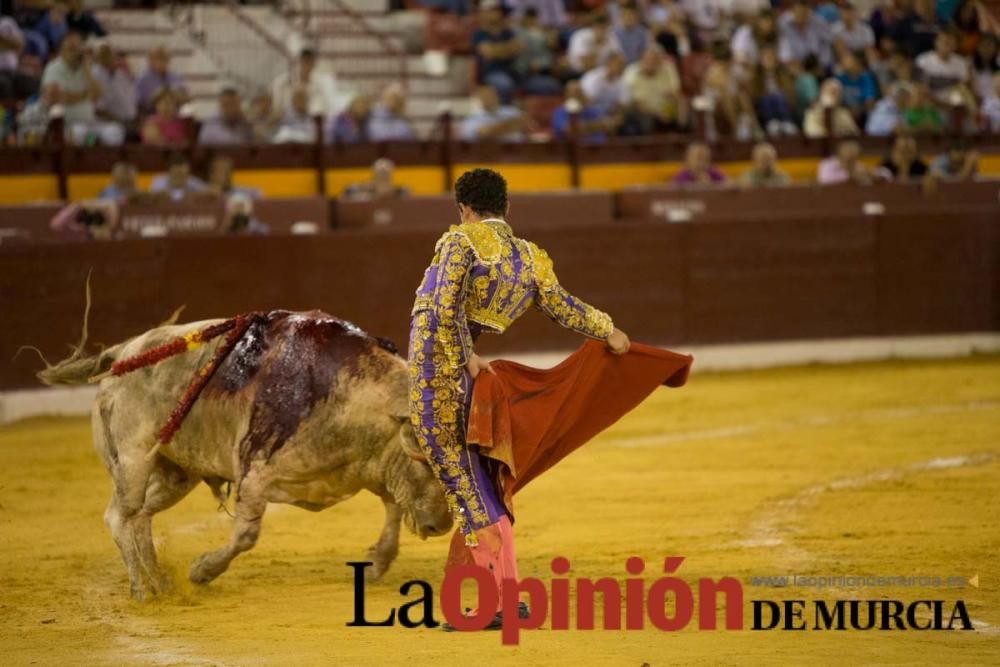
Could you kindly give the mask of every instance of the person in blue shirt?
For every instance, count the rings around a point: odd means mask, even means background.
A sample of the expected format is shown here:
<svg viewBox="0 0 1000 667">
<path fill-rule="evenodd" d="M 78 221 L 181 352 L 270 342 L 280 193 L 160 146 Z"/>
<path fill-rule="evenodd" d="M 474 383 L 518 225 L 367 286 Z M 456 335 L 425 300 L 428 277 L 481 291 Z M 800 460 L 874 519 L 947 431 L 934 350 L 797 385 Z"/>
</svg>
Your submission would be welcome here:
<svg viewBox="0 0 1000 667">
<path fill-rule="evenodd" d="M 878 86 L 875 77 L 864 65 L 858 56 L 847 51 L 842 57 L 840 71 L 835 77 L 842 84 L 844 105 L 849 109 L 857 122 L 862 125 L 868 113 L 875 105 L 878 98 Z"/>
<path fill-rule="evenodd" d="M 608 136 L 616 134 L 623 120 L 620 115 L 607 115 L 597 107 L 591 104 L 584 93 L 578 80 L 571 80 L 565 84 L 565 102 L 554 111 L 551 117 L 551 127 L 554 137 L 558 139 L 566 139 L 570 137 L 571 109 L 575 107 L 578 111 L 577 129 L 581 139 L 590 142 L 602 142 L 607 140 Z"/>
</svg>

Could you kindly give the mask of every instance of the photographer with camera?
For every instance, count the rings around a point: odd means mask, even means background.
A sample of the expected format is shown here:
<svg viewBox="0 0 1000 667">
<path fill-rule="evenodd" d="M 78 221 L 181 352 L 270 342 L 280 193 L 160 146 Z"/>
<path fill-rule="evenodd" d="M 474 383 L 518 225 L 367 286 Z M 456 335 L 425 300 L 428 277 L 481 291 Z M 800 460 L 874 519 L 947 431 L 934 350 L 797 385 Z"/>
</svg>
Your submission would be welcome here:
<svg viewBox="0 0 1000 667">
<path fill-rule="evenodd" d="M 113 199 L 93 199 L 70 204 L 59 211 L 50 222 L 50 228 L 69 239 L 86 240 L 113 240 L 121 237 L 120 222 L 118 203 Z"/>
</svg>

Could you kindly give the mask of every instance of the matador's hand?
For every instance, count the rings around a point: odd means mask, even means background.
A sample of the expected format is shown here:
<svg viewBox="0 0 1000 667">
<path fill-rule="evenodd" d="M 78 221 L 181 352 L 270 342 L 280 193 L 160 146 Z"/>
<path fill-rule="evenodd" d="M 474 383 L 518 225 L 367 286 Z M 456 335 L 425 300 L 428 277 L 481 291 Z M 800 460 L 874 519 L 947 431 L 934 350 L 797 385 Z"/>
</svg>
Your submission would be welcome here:
<svg viewBox="0 0 1000 667">
<path fill-rule="evenodd" d="M 467 363 L 466 366 L 472 378 L 476 378 L 480 372 L 484 370 L 491 373 L 494 372 L 488 361 L 484 360 L 476 354 L 472 354 Z"/>
<path fill-rule="evenodd" d="M 617 328 L 615 328 L 608 338 L 607 343 L 612 352 L 616 354 L 623 354 L 627 353 L 630 347 L 630 340 L 626 333 Z"/>
</svg>

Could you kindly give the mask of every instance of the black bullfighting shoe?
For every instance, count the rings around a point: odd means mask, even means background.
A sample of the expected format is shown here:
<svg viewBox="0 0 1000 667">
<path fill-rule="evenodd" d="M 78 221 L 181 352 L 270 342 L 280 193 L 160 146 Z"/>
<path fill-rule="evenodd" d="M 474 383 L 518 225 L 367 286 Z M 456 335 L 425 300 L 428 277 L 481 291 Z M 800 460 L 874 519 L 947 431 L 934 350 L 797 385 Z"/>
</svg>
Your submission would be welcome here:
<svg viewBox="0 0 1000 667">
<path fill-rule="evenodd" d="M 502 628 L 503 619 L 502 612 L 497 612 L 491 621 L 481 630 L 498 630 Z M 529 608 L 525 602 L 519 602 L 518 611 L 518 618 L 525 619 L 529 618 L 530 614 Z M 459 629 L 447 622 L 442 624 L 442 629 L 446 632 L 454 632 Z M 466 608 L 466 614 L 472 609 Z"/>
</svg>

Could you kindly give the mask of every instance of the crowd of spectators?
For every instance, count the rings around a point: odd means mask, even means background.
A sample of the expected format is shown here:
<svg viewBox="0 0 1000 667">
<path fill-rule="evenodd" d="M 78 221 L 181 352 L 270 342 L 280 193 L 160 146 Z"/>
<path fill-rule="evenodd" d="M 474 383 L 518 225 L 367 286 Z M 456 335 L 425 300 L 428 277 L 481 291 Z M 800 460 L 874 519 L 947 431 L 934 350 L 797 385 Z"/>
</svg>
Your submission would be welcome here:
<svg viewBox="0 0 1000 667">
<path fill-rule="evenodd" d="M 588 141 L 666 132 L 692 132 L 700 114 L 709 140 L 727 136 L 749 141 L 803 134 L 811 137 L 943 133 L 960 125 L 965 132 L 1000 131 L 1000 53 L 997 20 L 976 0 L 722 0 L 430 0 L 435 9 L 471 15 L 470 49 L 475 66 L 472 110 L 458 134 L 469 140 L 519 141 L 544 135 L 566 137 L 575 113 L 577 132 Z M 170 68 L 170 52 L 162 46 L 151 49 L 145 71 L 135 74 L 106 41 L 106 31 L 81 0 L 7 0 L 0 21 L 0 101 L 25 100 L 16 123 L 7 113 L 5 134 L 25 144 L 40 140 L 55 107 L 63 112 L 68 140 L 81 144 L 114 144 L 129 140 L 176 147 L 191 139 L 185 117 L 191 97 L 182 76 Z M 330 143 L 418 139 L 408 112 L 405 87 L 392 83 L 375 97 L 351 92 L 311 47 L 301 49 L 287 71 L 250 94 L 225 84 L 218 93 L 217 112 L 202 121 L 197 140 L 214 146 L 255 142 L 313 142 L 320 130 Z M 525 97 L 551 96 L 544 118 L 529 112 Z"/>
<path fill-rule="evenodd" d="M 590 138 L 693 130 L 695 109 L 707 118 L 709 138 L 732 136 L 744 140 L 804 134 L 811 137 L 938 133 L 962 123 L 964 132 L 1000 129 L 998 21 L 976 0 L 893 0 L 865 3 L 865 12 L 848 0 L 813 1 L 809 0 L 616 0 L 572 4 L 573 12 L 560 0 L 483 0 L 479 4 L 471 46 L 479 84 L 493 86 L 505 106 L 522 96 L 545 94 L 560 87 L 572 105 L 589 110 L 587 122 L 601 121 L 600 131 L 584 134 Z M 565 115 L 557 109 L 551 119 L 551 134 L 564 135 Z M 469 11 L 464 3 L 436 5 L 454 11 Z"/>
</svg>

